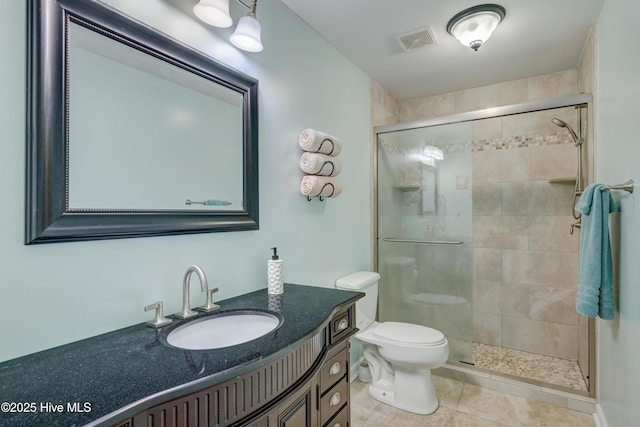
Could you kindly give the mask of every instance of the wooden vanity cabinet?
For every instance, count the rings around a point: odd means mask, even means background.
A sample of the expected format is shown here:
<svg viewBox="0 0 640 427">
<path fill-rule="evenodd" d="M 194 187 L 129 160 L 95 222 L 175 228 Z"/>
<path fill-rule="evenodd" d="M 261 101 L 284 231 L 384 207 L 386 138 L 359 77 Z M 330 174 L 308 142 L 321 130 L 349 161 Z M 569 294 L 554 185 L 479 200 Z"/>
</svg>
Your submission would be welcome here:
<svg viewBox="0 0 640 427">
<path fill-rule="evenodd" d="M 345 340 L 344 344 L 337 345 L 330 351 L 326 360 L 321 367 L 319 376 L 320 412 L 320 426 L 328 425 L 329 421 L 336 417 L 339 412 L 342 412 L 342 418 L 349 419 L 349 353 L 348 342 Z M 341 427 L 346 427 L 346 423 L 341 424 L 337 423 Z M 336 424 L 332 423 L 332 427 Z"/>
<path fill-rule="evenodd" d="M 355 332 L 354 323 L 354 307 L 352 306 L 333 317 L 326 330 L 327 345 L 325 354 L 319 366 L 313 373 L 309 381 L 304 384 L 299 391 L 295 391 L 274 410 L 263 416 L 259 421 L 248 424 L 249 427 L 348 427 L 350 418 L 349 359 L 349 345 L 348 338 Z"/>
<path fill-rule="evenodd" d="M 130 419 L 114 426 L 147 427 L 198 427 L 202 426 L 219 427 L 237 426 L 256 427 L 348 427 L 350 418 L 349 393 L 349 337 L 355 333 L 355 308 L 353 304 L 332 317 L 329 323 L 313 336 L 284 356 L 246 374 L 200 391 L 161 404 L 141 412 Z"/>
<path fill-rule="evenodd" d="M 300 390 L 294 392 L 283 401 L 279 403 L 277 407 L 267 412 L 267 414 L 263 415 L 256 421 L 238 425 L 250 427 L 272 427 L 276 426 L 283 427 L 318 427 L 318 412 L 316 409 L 316 393 L 314 381 L 310 381 L 303 386 Z"/>
</svg>

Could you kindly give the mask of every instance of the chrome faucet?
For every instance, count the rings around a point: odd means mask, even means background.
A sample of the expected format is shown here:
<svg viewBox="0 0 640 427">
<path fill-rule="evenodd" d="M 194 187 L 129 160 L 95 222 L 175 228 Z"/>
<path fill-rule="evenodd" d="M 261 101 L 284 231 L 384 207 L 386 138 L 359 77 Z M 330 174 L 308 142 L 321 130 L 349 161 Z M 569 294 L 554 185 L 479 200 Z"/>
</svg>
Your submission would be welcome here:
<svg viewBox="0 0 640 427">
<path fill-rule="evenodd" d="M 190 307 L 189 294 L 189 280 L 192 273 L 195 272 L 200 280 L 201 288 L 202 292 L 206 293 L 209 299 L 209 293 L 207 280 L 204 271 L 200 267 L 196 265 L 192 265 L 186 270 L 183 282 L 183 307 L 181 312 L 174 314 L 179 318 L 183 319 L 197 315 L 197 312 L 193 311 Z"/>
</svg>

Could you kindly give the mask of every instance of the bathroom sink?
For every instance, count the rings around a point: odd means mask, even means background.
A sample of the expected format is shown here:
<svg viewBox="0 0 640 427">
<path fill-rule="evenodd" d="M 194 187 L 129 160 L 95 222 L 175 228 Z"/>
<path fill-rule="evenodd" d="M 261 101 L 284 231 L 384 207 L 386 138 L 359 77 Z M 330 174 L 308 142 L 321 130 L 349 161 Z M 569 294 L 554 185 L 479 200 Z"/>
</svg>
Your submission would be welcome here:
<svg viewBox="0 0 640 427">
<path fill-rule="evenodd" d="M 215 349 L 233 346 L 251 341 L 260 337 L 277 328 L 282 321 L 277 315 L 267 312 L 242 310 L 244 311 L 232 311 L 202 318 L 177 327 L 168 334 L 167 339 L 168 344 L 175 347 L 194 350 Z"/>
</svg>

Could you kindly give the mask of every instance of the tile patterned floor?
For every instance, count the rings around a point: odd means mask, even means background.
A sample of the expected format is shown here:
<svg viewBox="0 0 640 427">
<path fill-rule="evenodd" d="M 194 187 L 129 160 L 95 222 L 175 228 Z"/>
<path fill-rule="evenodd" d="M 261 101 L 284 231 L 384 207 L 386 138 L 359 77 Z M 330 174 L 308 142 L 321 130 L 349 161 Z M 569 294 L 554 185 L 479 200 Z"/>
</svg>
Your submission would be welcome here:
<svg viewBox="0 0 640 427">
<path fill-rule="evenodd" d="M 351 427 L 522 427 L 595 427 L 592 415 L 544 403 L 530 400 L 446 378 L 434 376 L 434 382 L 440 401 L 440 406 L 436 412 L 430 415 L 419 415 L 400 410 L 375 400 L 368 393 L 368 384 L 356 380 L 351 385 Z"/>
<path fill-rule="evenodd" d="M 477 343 L 473 343 L 473 355 L 475 366 L 496 372 L 518 376 L 563 386 L 573 389 L 586 392 L 587 388 L 577 362 L 500 347 Z"/>
</svg>

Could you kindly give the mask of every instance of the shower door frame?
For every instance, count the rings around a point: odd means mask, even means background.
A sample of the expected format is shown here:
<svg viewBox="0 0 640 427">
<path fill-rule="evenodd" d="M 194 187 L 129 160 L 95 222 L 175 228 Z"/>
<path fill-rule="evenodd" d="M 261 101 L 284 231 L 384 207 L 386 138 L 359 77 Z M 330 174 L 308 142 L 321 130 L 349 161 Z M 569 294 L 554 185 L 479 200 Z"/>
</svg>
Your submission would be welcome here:
<svg viewBox="0 0 640 427">
<path fill-rule="evenodd" d="M 378 136 L 387 133 L 448 124 L 452 124 L 540 111 L 566 107 L 573 107 L 586 106 L 591 113 L 592 109 L 593 96 L 590 92 L 570 96 L 544 99 L 503 106 L 493 107 L 410 122 L 373 127 L 373 147 L 372 151 L 373 183 L 373 231 L 372 235 L 373 257 L 373 264 L 378 271 L 378 264 L 378 210 Z M 587 396 L 594 398 L 596 387 L 596 365 L 595 336 L 596 330 L 595 319 L 589 317 L 587 334 L 588 344 L 588 371 Z M 540 382 L 544 387 L 557 388 L 566 392 L 565 388 L 550 383 Z M 473 366 L 459 364 L 466 369 L 481 370 Z M 578 390 L 571 390 L 571 392 L 581 396 L 586 394 Z M 456 366 L 459 362 L 449 361 L 446 363 Z M 498 372 L 491 371 L 494 375 L 501 376 Z M 588 128 L 588 134 L 593 134 Z M 590 126 L 591 120 L 586 123 Z"/>
</svg>

